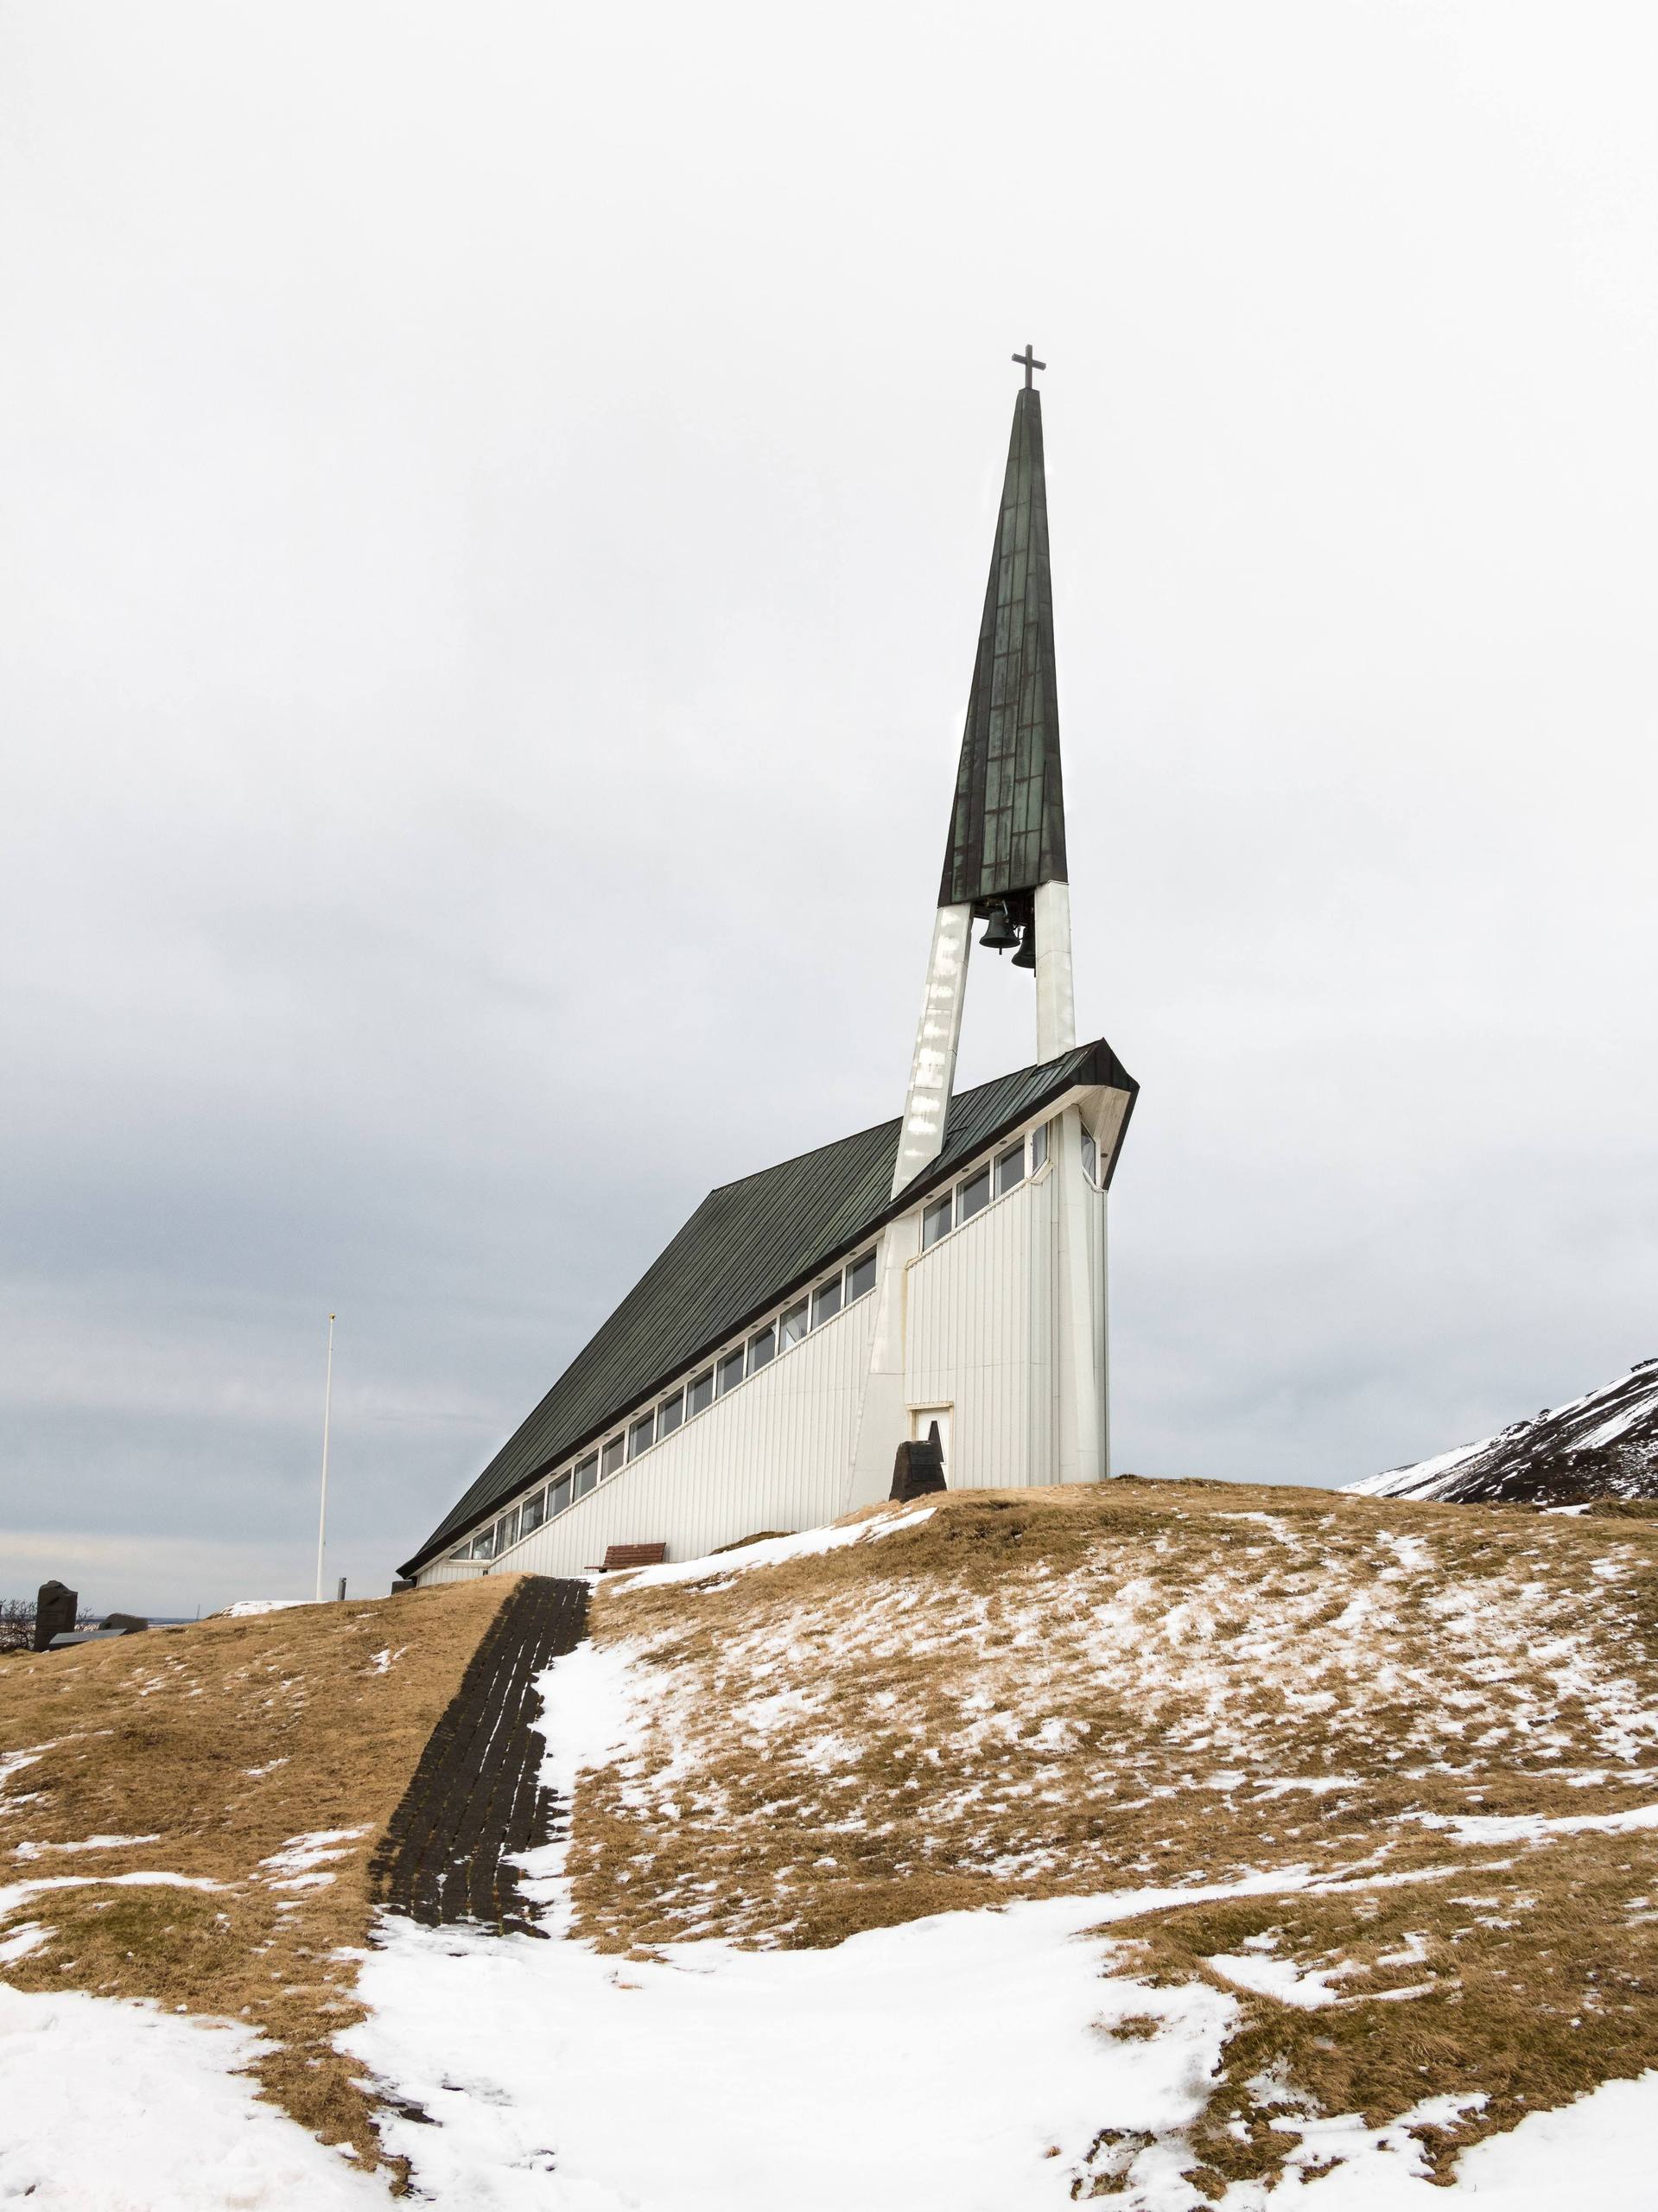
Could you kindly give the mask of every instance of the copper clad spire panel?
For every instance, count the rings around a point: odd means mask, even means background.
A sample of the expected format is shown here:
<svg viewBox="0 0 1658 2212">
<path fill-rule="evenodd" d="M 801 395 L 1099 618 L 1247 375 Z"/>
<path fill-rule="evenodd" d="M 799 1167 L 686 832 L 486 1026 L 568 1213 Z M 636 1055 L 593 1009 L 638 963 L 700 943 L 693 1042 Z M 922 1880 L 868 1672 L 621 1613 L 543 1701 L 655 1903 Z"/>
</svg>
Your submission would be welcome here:
<svg viewBox="0 0 1658 2212">
<path fill-rule="evenodd" d="M 1040 394 L 1033 387 L 1018 391 L 998 525 L 970 693 L 939 901 L 943 906 L 1000 898 L 1067 877 Z"/>
</svg>

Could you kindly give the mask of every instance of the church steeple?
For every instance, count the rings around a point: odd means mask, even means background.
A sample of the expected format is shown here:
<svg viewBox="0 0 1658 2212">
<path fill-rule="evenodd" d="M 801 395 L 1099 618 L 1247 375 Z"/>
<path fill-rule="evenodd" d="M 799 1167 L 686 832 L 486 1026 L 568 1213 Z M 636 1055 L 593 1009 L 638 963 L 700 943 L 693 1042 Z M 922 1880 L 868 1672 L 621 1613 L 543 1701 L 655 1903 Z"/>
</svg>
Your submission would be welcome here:
<svg viewBox="0 0 1658 2212">
<path fill-rule="evenodd" d="M 1035 970 L 1038 1061 L 1054 1059 L 1075 1046 L 1068 872 L 1059 736 L 1041 401 L 1032 372 L 1041 366 L 1029 345 L 1014 360 L 1025 367 L 1025 386 L 1017 393 L 1001 499 L 970 690 L 927 976 L 893 1185 L 894 1197 L 936 1158 L 943 1143 L 953 1084 L 973 922 L 987 920 L 986 948 L 1014 950 L 1013 965 Z"/>
<path fill-rule="evenodd" d="M 1018 393 L 973 675 L 938 902 L 941 906 L 1032 894 L 1042 883 L 1067 879 L 1045 480 L 1039 391 L 1029 386 Z"/>
</svg>

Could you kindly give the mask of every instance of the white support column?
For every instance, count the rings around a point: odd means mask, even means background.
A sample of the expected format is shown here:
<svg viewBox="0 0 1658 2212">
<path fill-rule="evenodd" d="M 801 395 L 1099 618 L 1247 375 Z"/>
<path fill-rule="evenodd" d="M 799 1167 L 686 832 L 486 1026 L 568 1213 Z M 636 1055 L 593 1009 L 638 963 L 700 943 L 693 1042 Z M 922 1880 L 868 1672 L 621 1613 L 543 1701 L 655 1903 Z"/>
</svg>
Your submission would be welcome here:
<svg viewBox="0 0 1658 2212">
<path fill-rule="evenodd" d="M 1099 1479 L 1107 1480 L 1112 1474 L 1110 1402 L 1110 1359 L 1109 1193 L 1102 1192 L 1099 1198 L 1098 1235 L 1099 1265 L 1097 1322 L 1098 1334 L 1097 1347 L 1100 1366 L 1099 1400 L 1100 1411 Z"/>
<path fill-rule="evenodd" d="M 967 964 L 971 944 L 971 906 L 961 904 L 940 907 L 937 915 L 893 1186 L 895 1198 L 936 1158 L 942 1148 L 952 1091 L 962 1013 Z M 1066 971 L 1069 976 L 1069 938 L 1066 935 Z"/>
<path fill-rule="evenodd" d="M 919 1216 L 912 1212 L 889 1224 L 881 1237 L 876 1320 L 859 1414 L 846 1510 L 885 1500 L 889 1493 L 897 1446 L 907 1434 L 906 1360 L 908 1267 L 919 1253 Z"/>
<path fill-rule="evenodd" d="M 1104 1323 L 1096 1285 L 1102 1292 L 1102 1255 L 1096 1249 L 1102 1228 L 1100 1194 L 1089 1179 L 1082 1156 L 1083 1114 L 1076 1105 L 1066 1108 L 1056 1123 L 1055 1183 L 1058 1218 L 1055 1364 L 1058 1391 L 1058 1482 L 1089 1484 L 1104 1477 Z"/>
<path fill-rule="evenodd" d="M 1045 1063 L 1075 1048 L 1076 1039 L 1069 886 L 1062 880 L 1041 884 L 1035 893 L 1037 1023 L 1037 1058 Z"/>
</svg>

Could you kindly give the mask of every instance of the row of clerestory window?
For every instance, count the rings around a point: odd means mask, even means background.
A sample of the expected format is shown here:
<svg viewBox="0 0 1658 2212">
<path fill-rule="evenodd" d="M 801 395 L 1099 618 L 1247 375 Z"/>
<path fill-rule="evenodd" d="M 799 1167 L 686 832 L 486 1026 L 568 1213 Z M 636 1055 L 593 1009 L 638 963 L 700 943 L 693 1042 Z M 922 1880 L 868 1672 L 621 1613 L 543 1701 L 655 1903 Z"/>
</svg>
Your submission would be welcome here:
<svg viewBox="0 0 1658 2212">
<path fill-rule="evenodd" d="M 970 1172 L 924 1209 L 922 1223 L 922 1244 L 924 1251 L 984 1210 L 993 1200 L 1013 1190 L 1045 1164 L 1049 1152 L 1049 1126 L 1044 1122 Z"/>
<path fill-rule="evenodd" d="M 486 1528 L 450 1552 L 452 1560 L 495 1559 L 684 1424 L 874 1287 L 876 1252 L 872 1247 L 773 1318 Z M 1049 1155 L 1049 1124 L 1043 1123 L 976 1166 L 923 1210 L 922 1249 L 929 1249 L 1041 1168 Z M 1085 1169 L 1092 1180 L 1098 1166 L 1095 1141 L 1084 1125 L 1082 1140 Z"/>
<path fill-rule="evenodd" d="M 727 1351 L 449 1554 L 450 1560 L 487 1560 L 499 1556 L 641 1454 L 660 1443 L 734 1389 L 874 1288 L 876 1278 L 876 1251 L 871 1247 Z"/>
</svg>

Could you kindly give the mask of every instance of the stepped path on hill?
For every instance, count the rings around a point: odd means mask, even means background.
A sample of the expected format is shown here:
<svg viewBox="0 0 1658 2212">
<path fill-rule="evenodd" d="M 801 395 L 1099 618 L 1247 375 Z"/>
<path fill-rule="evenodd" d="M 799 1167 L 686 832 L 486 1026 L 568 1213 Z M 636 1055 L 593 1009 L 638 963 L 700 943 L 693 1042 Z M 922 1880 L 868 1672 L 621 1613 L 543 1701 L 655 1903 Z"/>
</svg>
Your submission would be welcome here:
<svg viewBox="0 0 1658 2212">
<path fill-rule="evenodd" d="M 377 1902 L 429 1926 L 468 1922 L 530 1935 L 541 1935 L 521 1891 L 518 1855 L 548 1842 L 559 1811 L 556 1793 L 538 1781 L 546 1743 L 531 1724 L 540 1706 L 535 1682 L 551 1661 L 573 1650 L 587 1632 L 588 1585 L 581 1580 L 530 1577 L 509 1595 L 469 1662 L 458 1690 L 435 1728 L 372 1864 L 371 1877 Z"/>
<path fill-rule="evenodd" d="M 239 2048 L 259 2095 L 365 2168 L 385 2164 L 375 2099 L 336 2038 L 364 2011 L 356 1987 L 383 1904 L 442 1912 L 473 1910 L 488 1936 L 522 1912 L 504 1855 L 541 1833 L 552 1811 L 532 1787 L 542 1750 L 521 1728 L 533 1669 L 580 1630 L 580 1598 L 504 1574 L 382 1599 L 264 1607 L 56 1652 L 10 1654 L 0 1669 L 0 2000 L 46 2024 L 72 1995 L 67 2033 L 89 2067 L 98 2036 L 119 2037 L 133 2002 L 173 2021 L 238 2022 L 251 2041 Z M 101 2204 L 104 2177 L 67 2196 L 59 2186 L 66 2126 L 31 2105 L 23 2079 L 0 2065 L 0 2106 L 35 2129 L 27 2155 L 0 2126 L 0 2197 L 39 2181 L 38 2201 Z M 83 2082 L 88 2139 L 124 2126 L 145 2100 L 109 2107 Z M 457 1894 L 455 1813 L 471 1813 L 477 1860 Z M 467 1783 L 444 1788 L 446 1751 L 468 1766 Z M 132 2203 L 195 2204 L 187 2190 L 155 2200 L 133 2187 Z M 33 2038 L 0 2037 L 0 2062 Z M 384 1847 L 392 1821 L 407 1854 Z M 103 2026 L 73 2024 L 90 2005 Z M 269 2192 L 240 2202 L 288 2205 Z"/>
</svg>

